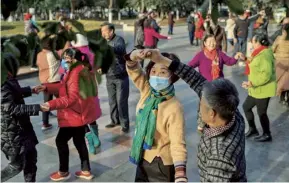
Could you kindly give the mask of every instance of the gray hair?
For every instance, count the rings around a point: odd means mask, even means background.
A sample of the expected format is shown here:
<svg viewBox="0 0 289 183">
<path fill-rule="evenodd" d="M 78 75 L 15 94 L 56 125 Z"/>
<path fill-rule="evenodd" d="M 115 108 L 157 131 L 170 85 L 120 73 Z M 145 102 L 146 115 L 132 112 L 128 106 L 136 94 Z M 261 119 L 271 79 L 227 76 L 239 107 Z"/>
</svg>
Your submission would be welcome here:
<svg viewBox="0 0 289 183">
<path fill-rule="evenodd" d="M 211 109 L 212 109 L 224 120 L 228 121 L 232 120 L 234 114 L 237 109 L 239 102 L 239 95 L 237 90 L 234 84 L 230 81 L 226 79 L 221 78 L 221 79 L 214 80 L 210 82 L 207 82 L 203 87 L 202 96 L 205 101 Z"/>
</svg>

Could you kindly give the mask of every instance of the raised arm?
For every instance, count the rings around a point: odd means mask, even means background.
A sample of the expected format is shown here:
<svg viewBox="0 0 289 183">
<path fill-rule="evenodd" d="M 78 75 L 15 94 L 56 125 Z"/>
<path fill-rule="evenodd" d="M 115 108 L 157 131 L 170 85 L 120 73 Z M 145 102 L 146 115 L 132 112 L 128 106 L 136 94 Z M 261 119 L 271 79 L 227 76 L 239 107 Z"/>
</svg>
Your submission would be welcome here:
<svg viewBox="0 0 289 183">
<path fill-rule="evenodd" d="M 127 59 L 126 66 L 128 74 L 130 78 L 133 82 L 136 87 L 137 88 L 138 88 L 141 94 L 142 95 L 150 91 L 150 88 L 149 83 L 145 75 L 145 74 L 140 65 L 139 62 L 133 61 L 126 57 Z"/>
<path fill-rule="evenodd" d="M 168 39 L 168 37 L 166 36 L 164 36 L 160 34 L 154 30 L 152 32 L 153 37 L 155 37 L 159 39 Z"/>
<path fill-rule="evenodd" d="M 179 77 L 187 83 L 190 87 L 192 89 L 196 92 L 199 97 L 201 97 L 202 88 L 203 86 L 206 82 L 206 80 L 201 74 L 191 67 L 183 63 L 175 61 L 171 61 L 167 63 L 170 63 L 168 68 L 172 71 Z"/>
</svg>

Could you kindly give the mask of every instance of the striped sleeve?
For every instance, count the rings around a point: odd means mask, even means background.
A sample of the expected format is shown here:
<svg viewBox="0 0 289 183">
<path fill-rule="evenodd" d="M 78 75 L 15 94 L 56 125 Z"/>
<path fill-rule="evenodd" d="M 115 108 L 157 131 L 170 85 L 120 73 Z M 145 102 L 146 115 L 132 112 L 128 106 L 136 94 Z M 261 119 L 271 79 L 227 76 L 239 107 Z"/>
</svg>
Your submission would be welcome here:
<svg viewBox="0 0 289 183">
<path fill-rule="evenodd" d="M 198 72 L 196 70 L 185 64 L 177 61 L 173 61 L 169 67 L 170 70 L 174 72 L 174 74 L 175 74 L 186 82 L 190 87 L 192 89 L 196 92 L 199 97 L 201 97 L 201 93 L 203 85 L 206 83 L 206 79 Z"/>
<path fill-rule="evenodd" d="M 217 156 L 213 155 L 215 156 L 208 157 L 206 167 L 207 172 L 207 176 L 205 178 L 205 182 L 230 182 L 233 178 L 236 172 L 236 168 L 233 163 L 230 162 L 230 161 L 223 157 Z"/>
</svg>

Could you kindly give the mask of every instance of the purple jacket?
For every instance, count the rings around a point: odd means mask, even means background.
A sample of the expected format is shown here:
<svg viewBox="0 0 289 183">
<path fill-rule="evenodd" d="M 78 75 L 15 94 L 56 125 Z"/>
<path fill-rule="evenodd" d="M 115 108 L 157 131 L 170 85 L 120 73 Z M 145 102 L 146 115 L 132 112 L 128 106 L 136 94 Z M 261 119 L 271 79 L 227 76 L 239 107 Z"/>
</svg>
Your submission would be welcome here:
<svg viewBox="0 0 289 183">
<path fill-rule="evenodd" d="M 211 69 L 212 61 L 205 56 L 204 51 L 200 51 L 189 63 L 188 65 L 194 68 L 198 67 L 199 69 L 200 74 L 204 77 L 209 81 L 212 81 L 213 79 L 211 73 Z M 231 66 L 237 63 L 237 61 L 235 58 L 227 56 L 225 53 L 220 50 L 218 50 L 219 59 L 220 77 L 224 77 L 223 70 L 223 68 L 224 64 L 230 66 Z"/>
</svg>

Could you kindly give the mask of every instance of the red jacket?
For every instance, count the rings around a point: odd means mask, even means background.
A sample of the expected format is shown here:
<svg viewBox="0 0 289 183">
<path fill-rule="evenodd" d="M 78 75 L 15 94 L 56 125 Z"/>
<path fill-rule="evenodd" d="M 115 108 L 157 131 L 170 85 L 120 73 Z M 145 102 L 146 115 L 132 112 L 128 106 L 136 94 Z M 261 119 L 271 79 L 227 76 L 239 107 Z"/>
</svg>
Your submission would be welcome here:
<svg viewBox="0 0 289 183">
<path fill-rule="evenodd" d="M 59 127 L 76 127 L 85 125 L 89 124 L 97 119 L 97 115 L 96 101 L 95 97 L 90 97 L 84 100 L 80 97 L 79 92 L 79 73 L 83 70 L 84 66 L 82 65 L 77 65 L 73 70 L 68 72 L 64 77 L 62 81 L 58 83 L 51 83 L 45 84 L 47 87 L 47 92 L 52 94 L 59 95 L 59 98 L 52 100 L 48 102 L 50 106 L 50 110 L 58 110 L 57 115 Z"/>
<path fill-rule="evenodd" d="M 156 47 L 156 38 L 159 39 L 166 39 L 169 37 L 161 35 L 158 33 L 152 28 L 144 28 L 144 46 L 151 47 Z"/>
</svg>

